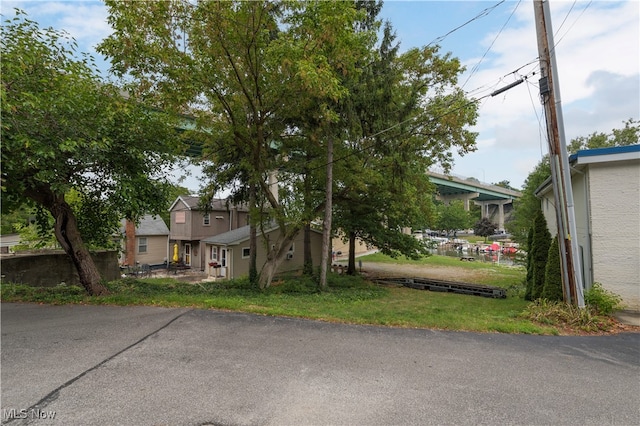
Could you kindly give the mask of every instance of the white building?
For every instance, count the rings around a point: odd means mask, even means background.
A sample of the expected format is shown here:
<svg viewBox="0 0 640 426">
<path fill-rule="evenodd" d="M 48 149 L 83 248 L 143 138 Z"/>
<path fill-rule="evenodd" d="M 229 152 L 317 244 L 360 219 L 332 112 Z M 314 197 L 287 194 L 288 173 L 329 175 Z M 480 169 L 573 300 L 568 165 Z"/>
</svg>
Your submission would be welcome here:
<svg viewBox="0 0 640 426">
<path fill-rule="evenodd" d="M 626 309 L 640 311 L 640 145 L 582 150 L 569 157 L 576 221 L 576 228 L 585 288 L 589 290 L 595 281 L 601 283 L 604 288 L 621 296 Z M 557 227 L 553 189 L 550 178 L 536 190 L 536 195 L 542 200 L 542 209 L 552 237 L 557 234 Z"/>
</svg>

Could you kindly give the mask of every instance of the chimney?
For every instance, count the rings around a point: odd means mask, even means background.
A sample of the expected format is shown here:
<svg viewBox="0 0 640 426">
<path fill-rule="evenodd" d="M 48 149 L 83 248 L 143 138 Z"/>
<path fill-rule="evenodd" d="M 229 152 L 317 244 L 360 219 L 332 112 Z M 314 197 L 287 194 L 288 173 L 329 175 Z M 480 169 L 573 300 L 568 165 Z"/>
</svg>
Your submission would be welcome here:
<svg viewBox="0 0 640 426">
<path fill-rule="evenodd" d="M 126 249 L 125 259 L 125 263 L 129 266 L 135 266 L 136 241 L 135 234 L 135 224 L 131 221 L 127 219 L 125 226 L 125 234 L 126 244 L 125 251 Z"/>
<path fill-rule="evenodd" d="M 270 171 L 268 177 L 268 187 L 276 201 L 277 202 L 279 202 L 278 185 L 278 179 L 277 172 L 275 169 L 274 171 Z"/>
</svg>

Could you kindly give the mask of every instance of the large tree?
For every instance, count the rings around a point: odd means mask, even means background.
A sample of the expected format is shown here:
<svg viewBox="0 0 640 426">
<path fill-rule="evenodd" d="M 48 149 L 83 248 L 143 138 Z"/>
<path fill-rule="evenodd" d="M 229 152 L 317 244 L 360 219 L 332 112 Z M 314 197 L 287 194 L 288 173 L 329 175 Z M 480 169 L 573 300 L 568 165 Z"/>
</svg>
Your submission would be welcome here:
<svg viewBox="0 0 640 426">
<path fill-rule="evenodd" d="M 136 220 L 145 212 L 157 213 L 166 207 L 167 182 L 162 173 L 173 161 L 174 148 L 167 142 L 172 140 L 169 120 L 151 111 L 132 99 L 124 99 L 117 88 L 100 80 L 90 57 L 77 57 L 74 42 L 62 32 L 51 29 L 42 29 L 18 10 L 15 18 L 5 22 L 1 29 L 2 69 L 2 196 L 3 208 L 25 204 L 46 210 L 53 218 L 55 236 L 76 267 L 81 283 L 89 294 L 98 295 L 107 292 L 86 245 L 87 240 L 103 240 L 117 231 L 120 217 Z M 39 214 L 39 226 L 44 229 L 48 226 L 45 214 Z M 72 207 L 67 198 L 73 192 L 77 198 L 77 208 Z"/>
<path fill-rule="evenodd" d="M 191 3 L 182 1 L 150 2 L 107 1 L 114 33 L 101 44 L 100 51 L 111 57 L 114 71 L 120 75 L 129 75 L 137 91 L 155 99 L 165 108 L 195 114 L 209 167 L 204 168 L 213 183 L 208 187 L 210 194 L 221 186 L 231 186 L 233 200 L 248 202 L 250 208 L 251 242 L 251 278 L 256 278 L 257 230 L 275 221 L 280 229 L 276 241 L 266 241 L 267 259 L 259 278 L 260 287 L 268 286 L 278 266 L 285 257 L 291 242 L 302 228 L 323 210 L 324 201 L 302 210 L 295 200 L 281 199 L 271 191 L 268 176 L 277 170 L 281 176 L 295 176 L 297 172 L 288 161 L 291 154 L 302 155 L 307 152 L 306 145 L 317 145 L 326 154 L 326 142 L 334 133 L 335 113 L 332 106 L 347 93 L 341 83 L 340 75 L 352 73 L 369 35 L 356 33 L 354 23 L 358 15 L 352 2 L 216 1 Z M 298 111 L 304 111 L 320 124 L 316 139 L 291 137 L 286 142 L 297 144 L 285 146 L 282 140 L 289 135 L 296 136 L 295 122 L 290 119 Z M 286 187 L 291 188 L 291 182 L 283 182 Z"/>
<path fill-rule="evenodd" d="M 402 254 L 413 258 L 425 253 L 424 248 L 414 237 L 402 233 L 403 229 L 431 222 L 434 215 L 431 195 L 434 191 L 424 170 L 437 163 L 447 169 L 451 164 L 450 149 L 455 148 L 464 153 L 474 149 L 475 135 L 465 129 L 465 125 L 472 124 L 476 117 L 476 105 L 466 100 L 461 92 L 454 89 L 458 73 L 462 71 L 459 62 L 448 54 L 441 55 L 437 46 L 412 49 L 401 55 L 391 25 L 387 22 L 384 26 L 382 39 L 371 60 L 362 66 L 362 73 L 345 84 L 351 90 L 341 110 L 345 131 L 345 142 L 341 156 L 345 160 L 336 164 L 338 187 L 336 194 L 337 222 L 350 244 L 348 272 L 355 272 L 354 248 L 356 237 L 390 255 Z M 380 3 L 365 2 L 368 9 L 369 25 L 378 25 L 375 19 Z"/>
</svg>

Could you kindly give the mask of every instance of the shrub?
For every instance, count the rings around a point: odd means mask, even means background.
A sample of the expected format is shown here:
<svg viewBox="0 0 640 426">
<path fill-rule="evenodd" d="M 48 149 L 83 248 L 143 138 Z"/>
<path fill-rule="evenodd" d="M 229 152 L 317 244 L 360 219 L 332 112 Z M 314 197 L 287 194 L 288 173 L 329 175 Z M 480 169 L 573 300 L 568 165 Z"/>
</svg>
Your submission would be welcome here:
<svg viewBox="0 0 640 426">
<path fill-rule="evenodd" d="M 618 295 L 603 288 L 600 283 L 596 282 L 584 295 L 585 303 L 589 306 L 593 308 L 598 312 L 605 315 L 609 315 L 615 311 L 621 309 L 622 305 L 622 298 Z"/>
<path fill-rule="evenodd" d="M 544 285 L 546 266 L 551 239 L 544 216 L 541 209 L 536 216 L 534 223 L 534 227 L 532 247 L 532 256 L 530 261 L 533 262 L 532 271 L 532 282 L 530 298 L 533 300 L 540 298 L 542 294 L 542 290 Z"/>
<path fill-rule="evenodd" d="M 533 283 L 533 263 L 532 259 L 533 251 L 532 249 L 533 241 L 534 228 L 531 226 L 528 233 L 527 246 L 526 262 L 526 266 L 527 272 L 525 280 L 526 288 L 524 299 L 529 301 L 533 300 L 531 296 L 532 296 Z"/>
<path fill-rule="evenodd" d="M 549 249 L 547 262 L 545 272 L 545 278 L 541 296 L 542 297 L 552 301 L 563 301 L 563 292 L 562 275 L 560 263 L 560 255 L 558 238 L 556 236 L 553 240 Z"/>
<path fill-rule="evenodd" d="M 589 332 L 598 332 L 611 330 L 614 326 L 615 322 L 611 317 L 599 314 L 593 307 L 589 306 L 582 309 L 566 303 L 558 301 L 550 301 L 546 299 L 537 299 L 536 301 L 528 305 L 526 309 L 522 314 L 523 317 L 541 324 L 555 326 L 562 328 L 573 328 Z"/>
</svg>

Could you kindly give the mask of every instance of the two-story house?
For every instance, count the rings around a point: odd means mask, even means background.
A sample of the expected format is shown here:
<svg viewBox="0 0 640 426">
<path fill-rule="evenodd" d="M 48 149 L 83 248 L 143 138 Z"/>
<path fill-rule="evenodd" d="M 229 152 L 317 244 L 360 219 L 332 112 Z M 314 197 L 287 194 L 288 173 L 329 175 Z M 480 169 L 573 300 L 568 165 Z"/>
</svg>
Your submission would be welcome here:
<svg viewBox="0 0 640 426">
<path fill-rule="evenodd" d="M 204 271 L 207 265 L 207 259 L 204 239 L 242 227 L 248 224 L 248 210 L 246 206 L 229 204 L 226 199 L 214 199 L 209 207 L 205 209 L 200 206 L 200 197 L 184 195 L 177 198 L 170 208 L 170 244 L 171 261 L 175 261 L 174 256 L 181 262 L 192 268 Z"/>
</svg>

